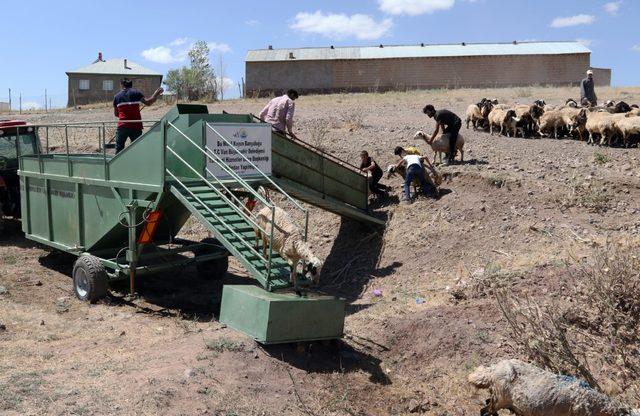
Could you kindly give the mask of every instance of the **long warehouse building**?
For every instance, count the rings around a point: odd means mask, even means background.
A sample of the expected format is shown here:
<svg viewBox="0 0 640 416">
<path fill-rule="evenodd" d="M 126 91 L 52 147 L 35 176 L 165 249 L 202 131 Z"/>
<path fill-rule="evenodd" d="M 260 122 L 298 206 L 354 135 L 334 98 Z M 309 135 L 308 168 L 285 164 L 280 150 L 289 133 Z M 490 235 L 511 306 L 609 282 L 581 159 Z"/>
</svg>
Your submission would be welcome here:
<svg viewBox="0 0 640 416">
<path fill-rule="evenodd" d="M 539 85 L 565 85 L 576 84 L 584 77 L 586 69 L 593 69 L 597 85 L 610 85 L 611 69 L 591 68 L 591 51 L 580 42 L 512 42 L 510 43 L 474 44 L 469 43 L 432 45 L 426 44 L 395 46 L 384 45 L 365 47 L 325 47 L 282 49 L 269 48 L 248 51 L 246 58 L 246 83 L 245 92 L 247 96 L 263 96 L 281 93 L 293 87 L 302 93 L 365 92 L 416 89 L 482 87 L 501 87 Z"/>
</svg>

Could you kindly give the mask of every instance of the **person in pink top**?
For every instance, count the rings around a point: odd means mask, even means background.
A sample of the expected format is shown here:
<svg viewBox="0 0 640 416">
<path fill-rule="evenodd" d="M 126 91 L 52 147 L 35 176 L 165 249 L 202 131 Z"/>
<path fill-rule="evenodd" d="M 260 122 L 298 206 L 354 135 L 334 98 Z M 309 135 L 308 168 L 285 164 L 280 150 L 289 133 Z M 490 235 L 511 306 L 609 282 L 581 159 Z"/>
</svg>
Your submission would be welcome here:
<svg viewBox="0 0 640 416">
<path fill-rule="evenodd" d="M 289 89 L 286 94 L 272 99 L 269 102 L 260 113 L 259 118 L 263 121 L 272 125 L 277 130 L 283 132 L 287 131 L 293 138 L 297 139 L 297 136 L 293 132 L 293 119 L 295 108 L 295 104 L 294 102 L 299 96 L 296 90 Z"/>
</svg>

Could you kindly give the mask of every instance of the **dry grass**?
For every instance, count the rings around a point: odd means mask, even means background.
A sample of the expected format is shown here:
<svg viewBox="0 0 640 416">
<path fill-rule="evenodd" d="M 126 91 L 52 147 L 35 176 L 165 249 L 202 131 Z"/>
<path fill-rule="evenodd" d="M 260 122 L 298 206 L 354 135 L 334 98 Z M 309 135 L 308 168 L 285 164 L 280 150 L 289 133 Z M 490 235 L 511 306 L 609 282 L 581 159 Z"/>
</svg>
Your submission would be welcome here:
<svg viewBox="0 0 640 416">
<path fill-rule="evenodd" d="M 591 212 L 605 212 L 608 210 L 612 196 L 608 186 L 606 186 L 603 182 L 595 180 L 593 181 L 583 181 L 574 176 L 570 178 L 569 184 L 564 192 L 552 196 L 552 200 L 564 209 L 575 207 L 585 208 Z"/>
<path fill-rule="evenodd" d="M 307 128 L 309 132 L 310 141 L 312 145 L 322 150 L 326 150 L 326 142 L 328 134 L 330 130 L 330 125 L 329 120 L 325 119 L 313 119 L 307 122 Z"/>
<path fill-rule="evenodd" d="M 344 125 L 344 128 L 348 129 L 349 131 L 353 131 L 361 129 L 365 125 L 363 124 L 364 118 L 362 112 L 350 110 L 345 111 L 341 112 L 340 117 Z"/>
<path fill-rule="evenodd" d="M 610 394 L 618 394 L 627 401 L 640 401 L 640 389 L 635 381 L 640 375 L 640 358 L 637 347 L 640 343 L 640 261 L 636 255 L 637 244 L 608 244 L 593 251 L 590 261 L 580 263 L 566 281 L 567 293 L 560 299 L 543 301 L 529 297 L 501 292 L 497 297 L 498 303 L 512 331 L 513 340 L 533 361 L 550 370 L 579 376 L 589 383 L 592 387 Z"/>
</svg>

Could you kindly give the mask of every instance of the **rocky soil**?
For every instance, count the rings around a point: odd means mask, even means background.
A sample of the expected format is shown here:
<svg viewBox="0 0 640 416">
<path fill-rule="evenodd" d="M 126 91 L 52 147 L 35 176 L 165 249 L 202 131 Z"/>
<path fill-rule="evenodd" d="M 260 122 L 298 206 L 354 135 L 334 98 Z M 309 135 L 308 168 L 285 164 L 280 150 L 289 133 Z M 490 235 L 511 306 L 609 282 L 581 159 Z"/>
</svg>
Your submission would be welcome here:
<svg viewBox="0 0 640 416">
<path fill-rule="evenodd" d="M 126 285 L 115 286 L 107 300 L 92 306 L 74 299 L 70 277 L 73 258 L 24 239 L 18 223 L 10 221 L 0 239 L 0 415 L 130 414 L 151 415 L 397 415 L 402 414 L 477 415 L 485 396 L 466 385 L 466 375 L 477 365 L 520 356 L 493 295 L 492 284 L 498 278 L 510 291 L 543 298 L 563 295 L 563 279 L 574 263 L 590 256 L 593 249 L 608 240 L 632 239 L 640 230 L 640 154 L 638 149 L 602 148 L 571 140 L 505 138 L 462 128 L 467 141 L 464 163 L 440 167 L 446 178 L 441 199 L 419 199 L 411 205 L 399 205 L 400 179 L 386 180 L 394 189 L 389 199 L 372 204 L 377 212 L 388 219 L 385 230 L 375 230 L 311 207 L 310 239 L 318 255 L 326 259 L 320 290 L 345 297 L 349 302 L 344 339 L 332 346 L 320 343 L 263 347 L 217 322 L 221 284 L 198 279 L 194 269 L 139 281 L 140 299 L 126 300 Z M 484 97 L 495 97 L 504 102 L 527 103 L 539 98 L 556 105 L 579 92 L 564 88 L 520 88 L 492 90 L 447 90 L 301 97 L 296 103 L 298 135 L 344 159 L 357 163 L 360 150 L 367 149 L 381 166 L 393 162 L 395 145 L 427 146 L 411 139 L 418 128 L 431 132 L 435 124 L 420 112 L 426 102 L 464 114 L 467 105 Z M 31 122 L 44 123 L 113 119 L 107 107 L 21 115 Z M 259 112 L 264 101 L 249 99 L 210 104 L 210 111 Z M 98 147 L 97 130 L 75 132 L 70 142 L 75 151 L 92 151 Z M 640 103 L 640 88 L 612 89 L 600 89 L 598 96 Z M 225 283 L 246 281 L 246 272 L 233 260 Z M 182 232 L 189 238 L 205 237 L 205 231 L 192 221 Z M 158 106 L 144 110 L 144 118 L 159 118 L 169 107 Z M 63 149 L 62 135 L 52 131 L 49 146 L 56 151 Z"/>
</svg>

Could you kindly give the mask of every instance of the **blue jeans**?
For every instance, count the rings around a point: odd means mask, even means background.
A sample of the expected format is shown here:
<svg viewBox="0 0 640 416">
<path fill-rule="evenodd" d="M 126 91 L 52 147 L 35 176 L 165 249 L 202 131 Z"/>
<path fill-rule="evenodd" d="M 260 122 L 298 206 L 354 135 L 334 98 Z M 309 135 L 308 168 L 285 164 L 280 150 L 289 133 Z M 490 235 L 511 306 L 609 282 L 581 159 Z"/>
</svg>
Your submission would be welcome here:
<svg viewBox="0 0 640 416">
<path fill-rule="evenodd" d="M 142 130 L 135 130 L 130 128 L 124 127 L 118 127 L 116 131 L 116 154 L 117 154 L 124 149 L 127 139 L 130 138 L 132 142 L 142 135 Z"/>
<path fill-rule="evenodd" d="M 417 164 L 413 164 L 409 166 L 408 165 L 404 186 L 405 199 L 410 199 L 410 187 L 415 176 L 419 179 L 422 192 L 426 195 L 429 186 L 425 179 L 425 173 L 424 169 L 421 165 Z"/>
</svg>

